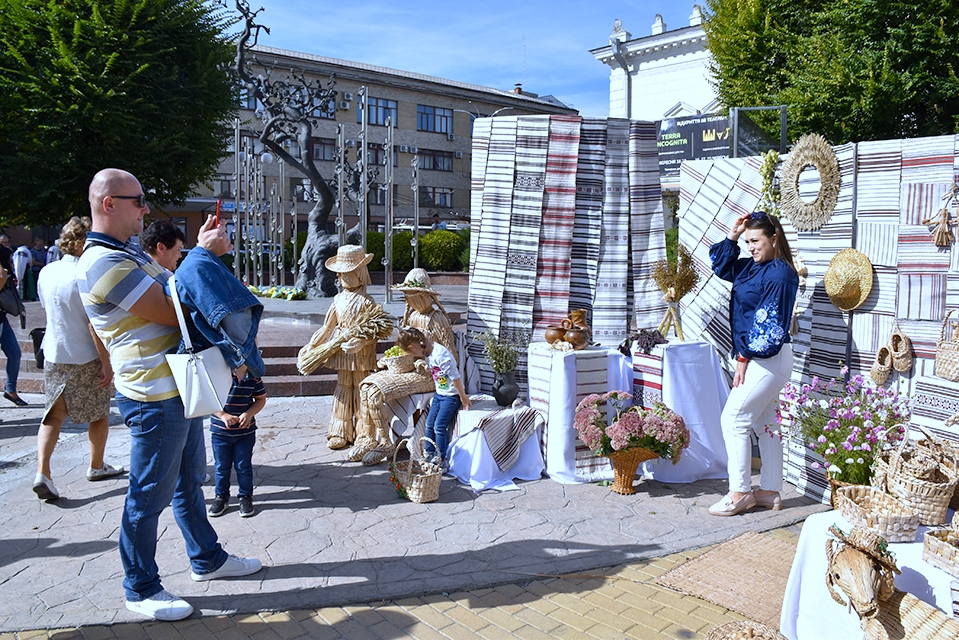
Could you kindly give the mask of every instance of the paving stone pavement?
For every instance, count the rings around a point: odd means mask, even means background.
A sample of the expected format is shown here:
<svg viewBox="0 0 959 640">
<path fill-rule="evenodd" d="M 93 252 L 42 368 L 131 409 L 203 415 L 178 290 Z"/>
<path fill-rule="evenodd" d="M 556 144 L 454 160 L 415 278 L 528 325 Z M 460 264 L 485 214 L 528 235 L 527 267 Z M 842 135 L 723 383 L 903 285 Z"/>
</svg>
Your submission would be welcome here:
<svg viewBox="0 0 959 640">
<path fill-rule="evenodd" d="M 125 609 L 117 543 L 126 479 L 87 482 L 88 447 L 85 426 L 65 425 L 53 461 L 54 480 L 64 497 L 46 504 L 30 490 L 36 470 L 36 429 L 42 414 L 42 395 L 24 394 L 30 407 L 0 406 L 0 639 L 44 637 L 69 638 L 363 638 L 578 637 L 701 638 L 714 625 L 740 616 L 710 604 L 651 585 L 653 577 L 706 548 L 750 529 L 796 539 L 799 521 L 826 508 L 796 494 L 788 484 L 782 512 L 756 511 L 732 518 L 712 518 L 705 510 L 725 492 L 725 480 L 671 485 L 643 480 L 635 496 L 621 496 L 595 484 L 563 485 L 548 479 L 519 483 L 519 491 L 476 493 L 449 477 L 444 478 L 439 501 L 421 506 L 396 497 L 385 466 L 364 467 L 325 447 L 325 433 L 330 411 L 330 397 L 271 398 L 257 420 L 260 427 L 254 456 L 256 516 L 241 519 L 235 507 L 212 522 L 228 552 L 261 558 L 265 569 L 249 578 L 193 583 L 182 539 L 169 509 L 161 516 L 157 558 L 164 587 L 191 602 L 196 610 L 190 619 L 175 623 L 146 622 Z M 114 407 L 106 461 L 127 465 L 129 437 Z"/>
<path fill-rule="evenodd" d="M 475 493 L 446 476 L 438 502 L 420 505 L 397 498 L 384 467 L 364 467 L 325 447 L 330 398 L 272 398 L 259 418 L 254 497 L 258 514 L 241 519 L 235 507 L 213 522 L 227 551 L 261 558 L 265 570 L 246 579 L 193 583 L 180 534 L 169 509 L 161 516 L 157 558 L 164 587 L 191 602 L 198 611 L 190 621 L 169 624 L 171 637 L 195 637 L 193 632 L 220 637 L 443 637 L 469 637 L 491 625 L 485 638 L 519 631 L 505 627 L 498 604 L 521 607 L 531 637 L 575 632 L 571 619 L 582 613 L 605 634 L 605 604 L 622 598 L 602 595 L 601 583 L 615 593 L 632 593 L 617 623 L 628 637 L 693 637 L 712 623 L 728 617 L 721 609 L 647 585 L 642 579 L 683 558 L 686 552 L 726 540 L 742 532 L 782 529 L 826 508 L 794 493 L 787 494 L 783 511 L 756 511 L 732 518 L 710 518 L 705 510 L 726 490 L 723 480 L 671 485 L 642 481 L 635 496 L 621 496 L 594 484 L 564 485 L 545 479 L 519 484 L 519 491 Z M 0 507 L 3 543 L 0 547 L 0 632 L 82 627 L 84 637 L 147 637 L 127 627 L 152 628 L 124 608 L 117 538 L 126 482 L 123 478 L 91 483 L 85 479 L 88 451 L 84 428 L 67 425 L 53 458 L 54 479 L 64 497 L 49 503 L 38 500 L 31 489 L 36 464 L 35 435 L 42 408 L 40 395 L 24 394 L 32 406 L 0 408 Z M 129 439 L 115 411 L 105 459 L 125 465 Z M 560 574 L 595 573 L 603 567 L 614 579 L 544 578 Z M 694 635 L 661 635 L 675 623 Z M 102 628 L 104 633 L 87 634 L 88 625 L 128 624 Z M 289 617 L 289 636 L 272 628 Z M 706 617 L 677 620 L 697 609 Z M 370 634 L 351 631 L 363 626 Z"/>
</svg>

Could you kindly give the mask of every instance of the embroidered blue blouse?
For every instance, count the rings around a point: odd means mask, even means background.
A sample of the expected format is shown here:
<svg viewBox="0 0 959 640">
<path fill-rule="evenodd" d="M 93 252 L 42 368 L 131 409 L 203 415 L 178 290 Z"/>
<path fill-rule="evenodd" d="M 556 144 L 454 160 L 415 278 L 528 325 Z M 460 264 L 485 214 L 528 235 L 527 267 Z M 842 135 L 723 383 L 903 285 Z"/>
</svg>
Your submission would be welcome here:
<svg viewBox="0 0 959 640">
<path fill-rule="evenodd" d="M 776 259 L 757 264 L 752 258 L 740 258 L 740 246 L 728 238 L 711 246 L 709 252 L 714 273 L 721 278 L 733 283 L 730 305 L 730 317 L 734 350 L 737 354 L 750 358 L 768 358 L 776 355 L 784 344 L 790 342 L 789 327 L 798 289 L 798 275 L 786 262 Z"/>
</svg>

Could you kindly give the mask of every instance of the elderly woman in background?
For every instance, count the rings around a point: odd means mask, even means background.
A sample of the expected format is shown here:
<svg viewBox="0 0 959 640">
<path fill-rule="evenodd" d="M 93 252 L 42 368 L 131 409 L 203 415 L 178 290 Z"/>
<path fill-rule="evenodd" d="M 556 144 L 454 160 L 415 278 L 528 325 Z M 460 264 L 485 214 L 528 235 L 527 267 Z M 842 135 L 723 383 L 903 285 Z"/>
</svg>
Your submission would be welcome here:
<svg viewBox="0 0 959 640">
<path fill-rule="evenodd" d="M 44 267 L 38 278 L 39 299 L 46 314 L 47 326 L 43 342 L 46 407 L 38 435 L 38 472 L 32 489 L 41 499 L 52 500 L 60 495 L 51 478 L 50 461 L 62 426 L 67 416 L 76 424 L 89 423 L 88 434 L 91 456 L 87 479 L 93 481 L 124 474 L 124 467 L 113 467 L 103 461 L 109 426 L 110 385 L 113 375 L 108 353 L 92 329 L 84 309 L 77 285 L 78 263 L 91 223 L 89 218 L 72 217 L 63 227 L 59 242 L 63 258 Z"/>
</svg>

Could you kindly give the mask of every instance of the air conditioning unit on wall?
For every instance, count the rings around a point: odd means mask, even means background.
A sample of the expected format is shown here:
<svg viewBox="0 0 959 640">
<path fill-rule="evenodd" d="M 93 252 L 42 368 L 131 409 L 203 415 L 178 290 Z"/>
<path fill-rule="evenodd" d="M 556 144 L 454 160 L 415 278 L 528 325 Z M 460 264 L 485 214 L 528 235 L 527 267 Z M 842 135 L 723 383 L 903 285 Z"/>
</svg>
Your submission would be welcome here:
<svg viewBox="0 0 959 640">
<path fill-rule="evenodd" d="M 342 110 L 348 110 L 350 107 L 350 102 L 346 101 L 340 101 L 339 104 L 339 108 Z"/>
<path fill-rule="evenodd" d="M 448 140 L 450 141 L 454 141 L 455 139 L 455 135 L 452 133 L 448 133 Z"/>
<path fill-rule="evenodd" d="M 409 152 L 409 146 L 407 145 L 399 145 L 399 151 L 405 153 Z"/>
<path fill-rule="evenodd" d="M 344 100 L 349 101 L 353 100 L 353 96 L 352 92 L 343 92 L 343 96 Z"/>
<path fill-rule="evenodd" d="M 455 154 L 455 158 L 460 159 L 462 159 L 464 155 L 462 151 L 456 151 Z"/>
<path fill-rule="evenodd" d="M 412 146 L 409 148 L 409 152 L 413 154 L 417 154 L 419 150 L 418 147 L 414 146 Z"/>
</svg>

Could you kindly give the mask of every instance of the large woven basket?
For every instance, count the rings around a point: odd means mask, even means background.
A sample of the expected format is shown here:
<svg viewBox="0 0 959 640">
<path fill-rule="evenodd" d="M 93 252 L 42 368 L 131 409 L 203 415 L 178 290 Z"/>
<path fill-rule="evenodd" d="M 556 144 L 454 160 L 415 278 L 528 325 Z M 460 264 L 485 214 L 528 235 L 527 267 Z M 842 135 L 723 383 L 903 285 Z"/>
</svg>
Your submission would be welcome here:
<svg viewBox="0 0 959 640">
<path fill-rule="evenodd" d="M 826 470 L 826 477 L 828 481 L 830 490 L 830 506 L 834 509 L 838 509 L 837 497 L 839 489 L 850 486 L 856 486 L 854 484 L 837 480 Z"/>
<path fill-rule="evenodd" d="M 907 462 L 910 455 L 908 439 L 904 438 L 897 448 L 879 455 L 873 472 L 872 485 L 890 494 L 905 504 L 918 510 L 921 525 L 939 526 L 946 522 L 948 507 L 956 488 L 957 478 L 941 467 L 934 470 L 930 479 L 920 479 L 911 474 Z"/>
<path fill-rule="evenodd" d="M 611 491 L 625 495 L 631 495 L 636 493 L 633 483 L 639 464 L 658 457 L 656 453 L 643 447 L 635 447 L 622 451 L 615 451 L 608 455 L 614 471 L 614 480 Z"/>
<path fill-rule="evenodd" d="M 922 558 L 926 562 L 950 574 L 955 577 L 959 577 L 959 547 L 955 546 L 959 543 L 959 531 L 954 528 L 945 528 L 934 530 L 929 530 L 924 533 L 924 545 Z"/>
<path fill-rule="evenodd" d="M 959 478 L 959 443 L 939 438 L 921 427 L 917 427 L 926 437 L 916 443 L 917 448 L 929 450 L 930 454 L 937 458 L 945 472 Z M 954 510 L 959 509 L 959 481 L 949 503 L 949 507 Z"/>
<path fill-rule="evenodd" d="M 917 510 L 907 506 L 895 498 L 874 487 L 862 485 L 850 485 L 838 489 L 835 496 L 838 510 L 851 525 L 861 525 L 875 532 L 889 542 L 915 542 L 919 525 L 919 514 Z"/>
<path fill-rule="evenodd" d="M 728 622 L 713 628 L 705 635 L 705 640 L 787 640 L 784 636 L 771 627 L 751 620 Z"/>
<path fill-rule="evenodd" d="M 383 360 L 389 372 L 398 374 L 408 373 L 414 371 L 414 356 L 411 354 L 402 354 L 404 355 L 389 357 L 384 357 Z"/>
<path fill-rule="evenodd" d="M 427 462 L 423 459 L 412 458 L 405 461 L 396 462 L 396 454 L 408 439 L 403 439 L 398 443 L 393 453 L 393 472 L 397 481 L 402 487 L 410 501 L 416 503 L 426 503 L 438 500 L 442 471 L 439 465 Z M 423 440 L 429 441 L 436 449 L 436 444 L 429 438 L 421 437 L 419 444 L 421 458 L 426 458 L 423 449 Z"/>
</svg>

